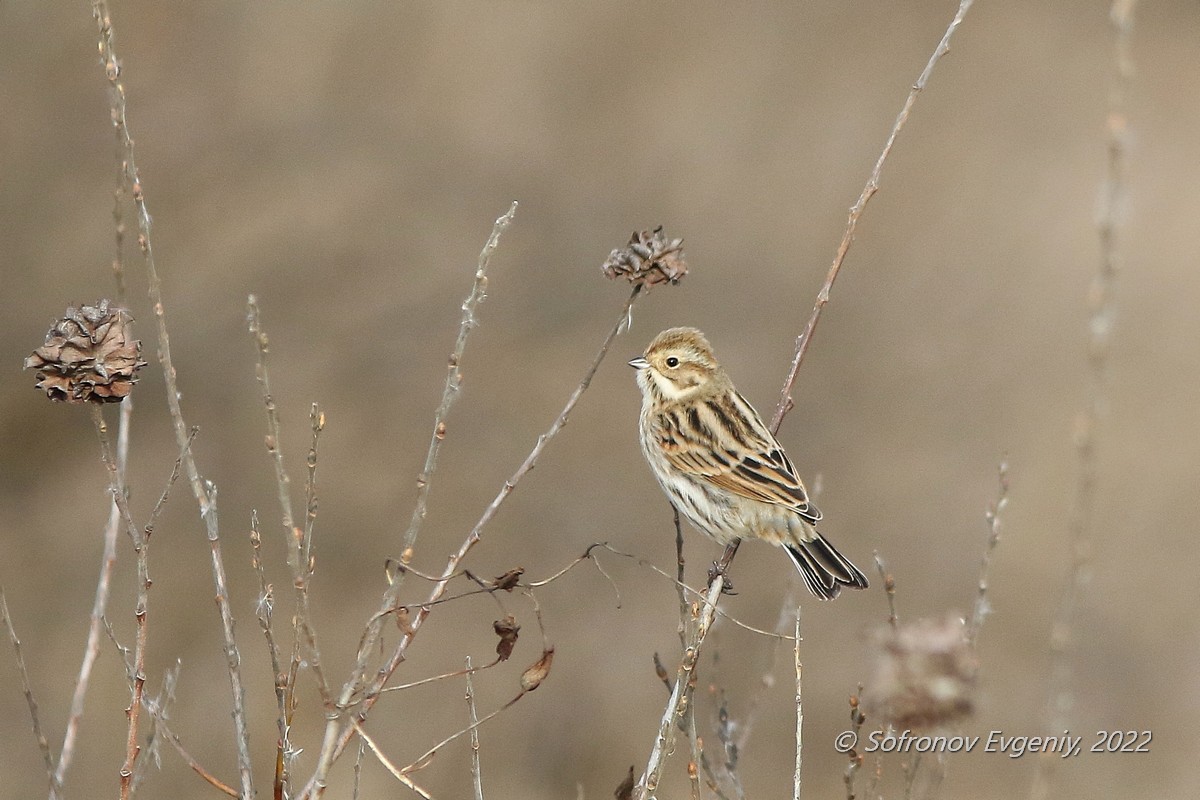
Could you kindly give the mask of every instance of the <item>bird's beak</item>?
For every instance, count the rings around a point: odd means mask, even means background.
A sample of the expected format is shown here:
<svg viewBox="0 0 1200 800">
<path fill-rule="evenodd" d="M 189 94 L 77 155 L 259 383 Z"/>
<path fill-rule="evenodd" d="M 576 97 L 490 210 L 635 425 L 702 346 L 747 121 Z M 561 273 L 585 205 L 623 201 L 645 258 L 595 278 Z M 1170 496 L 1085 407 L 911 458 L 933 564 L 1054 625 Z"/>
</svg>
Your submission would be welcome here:
<svg viewBox="0 0 1200 800">
<path fill-rule="evenodd" d="M 649 362 L 643 357 L 638 357 L 633 359 L 628 362 L 629 366 L 639 370 L 649 368 L 650 366 Z"/>
</svg>

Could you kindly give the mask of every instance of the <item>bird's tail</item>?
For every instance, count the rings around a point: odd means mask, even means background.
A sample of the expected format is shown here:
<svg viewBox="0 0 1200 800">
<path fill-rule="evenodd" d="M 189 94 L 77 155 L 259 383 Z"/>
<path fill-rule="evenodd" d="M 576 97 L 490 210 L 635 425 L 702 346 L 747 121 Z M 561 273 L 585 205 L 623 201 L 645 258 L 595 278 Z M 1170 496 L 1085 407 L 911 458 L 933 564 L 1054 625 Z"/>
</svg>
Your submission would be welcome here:
<svg viewBox="0 0 1200 800">
<path fill-rule="evenodd" d="M 813 538 L 783 545 L 800 573 L 808 589 L 821 600 L 831 600 L 837 597 L 842 586 L 858 589 L 868 588 L 868 582 L 863 572 L 839 552 L 813 528 L 806 531 Z"/>
</svg>

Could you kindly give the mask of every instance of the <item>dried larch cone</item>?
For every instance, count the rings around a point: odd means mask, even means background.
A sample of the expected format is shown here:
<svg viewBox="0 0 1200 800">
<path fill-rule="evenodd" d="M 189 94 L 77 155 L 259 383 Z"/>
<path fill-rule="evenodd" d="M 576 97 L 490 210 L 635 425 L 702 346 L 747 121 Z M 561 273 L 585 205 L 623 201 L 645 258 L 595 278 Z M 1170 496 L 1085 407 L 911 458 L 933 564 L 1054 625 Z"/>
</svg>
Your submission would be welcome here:
<svg viewBox="0 0 1200 800">
<path fill-rule="evenodd" d="M 944 618 L 883 627 L 876 636 L 877 653 L 875 673 L 864 694 L 863 702 L 870 716 L 889 722 L 898 729 L 935 728 L 955 723 L 972 714 L 977 667 L 976 657 L 967 639 L 962 619 L 949 616 Z"/>
<path fill-rule="evenodd" d="M 46 336 L 45 343 L 24 360 L 24 368 L 37 370 L 38 388 L 44 391 L 51 400 L 73 403 L 102 403 L 119 402 L 128 396 L 137 380 L 136 373 L 147 364 L 141 358 L 141 342 L 131 336 L 132 317 L 126 309 L 110 306 L 109 300 L 100 300 L 93 306 L 69 307 L 63 317 L 55 321 Z"/>
<path fill-rule="evenodd" d="M 663 283 L 675 284 L 687 274 L 687 266 L 682 248 L 683 239 L 668 239 L 660 226 L 652 231 L 634 232 L 626 248 L 614 249 L 602 266 L 603 273 L 612 280 L 624 276 L 631 284 L 649 287 Z"/>
</svg>

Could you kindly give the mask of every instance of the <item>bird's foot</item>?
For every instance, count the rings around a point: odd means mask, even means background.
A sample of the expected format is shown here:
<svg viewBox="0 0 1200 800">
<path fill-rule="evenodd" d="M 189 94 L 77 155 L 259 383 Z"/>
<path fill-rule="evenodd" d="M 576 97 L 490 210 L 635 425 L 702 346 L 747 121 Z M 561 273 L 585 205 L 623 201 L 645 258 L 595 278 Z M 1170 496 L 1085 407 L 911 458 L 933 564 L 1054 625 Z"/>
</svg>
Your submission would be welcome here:
<svg viewBox="0 0 1200 800">
<path fill-rule="evenodd" d="M 728 564 L 723 564 L 719 561 L 714 561 L 708 572 L 708 586 L 711 587 L 713 583 L 719 576 L 724 579 L 721 589 L 721 594 L 733 596 L 737 594 L 729 577 L 728 570 Z"/>
</svg>

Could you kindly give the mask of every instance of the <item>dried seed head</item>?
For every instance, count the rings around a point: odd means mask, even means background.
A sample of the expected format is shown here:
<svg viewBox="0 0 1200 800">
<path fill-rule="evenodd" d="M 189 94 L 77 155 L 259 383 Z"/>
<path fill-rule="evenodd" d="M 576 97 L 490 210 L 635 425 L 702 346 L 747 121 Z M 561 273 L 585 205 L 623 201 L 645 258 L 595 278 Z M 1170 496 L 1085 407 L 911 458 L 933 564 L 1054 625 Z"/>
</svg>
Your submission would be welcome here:
<svg viewBox="0 0 1200 800">
<path fill-rule="evenodd" d="M 537 689 L 548 675 L 552 664 L 554 653 L 554 647 L 549 647 L 544 650 L 541 659 L 525 670 L 521 677 L 520 682 L 522 690 L 527 692 Z"/>
<path fill-rule="evenodd" d="M 56 320 L 46 336 L 45 343 L 24 360 L 24 368 L 37 370 L 37 388 L 42 389 L 51 400 L 75 403 L 100 403 L 119 402 L 128 395 L 137 379 L 136 372 L 147 364 L 141 360 L 141 342 L 131 337 L 132 317 L 126 309 L 111 307 L 108 300 L 101 300 L 94 306 L 69 307 L 63 318 Z"/>
<path fill-rule="evenodd" d="M 970 715 L 973 710 L 973 697 L 977 668 L 976 658 L 966 638 L 963 620 L 953 615 L 942 619 L 924 620 L 896 627 L 885 626 L 876 634 L 876 666 L 873 679 L 864 694 L 863 703 L 870 716 L 886 721 L 901 729 L 933 728 L 954 723 Z"/>
<path fill-rule="evenodd" d="M 675 284 L 687 274 L 687 266 L 682 248 L 682 239 L 668 240 L 660 226 L 653 231 L 635 231 L 626 248 L 614 249 L 602 266 L 603 273 L 612 280 L 624 276 L 631 284 L 649 287 L 662 283 Z"/>
</svg>

